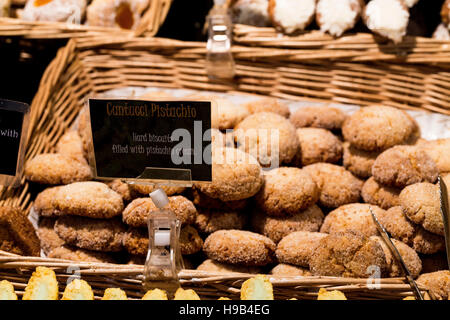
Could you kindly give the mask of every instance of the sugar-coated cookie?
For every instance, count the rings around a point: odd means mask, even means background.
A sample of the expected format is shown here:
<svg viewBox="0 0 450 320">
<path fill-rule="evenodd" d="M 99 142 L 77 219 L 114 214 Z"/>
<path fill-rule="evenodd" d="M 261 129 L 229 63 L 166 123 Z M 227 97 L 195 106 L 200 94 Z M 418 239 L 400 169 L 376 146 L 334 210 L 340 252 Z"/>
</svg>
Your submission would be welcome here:
<svg viewBox="0 0 450 320">
<path fill-rule="evenodd" d="M 365 202 L 376 205 L 384 209 L 388 209 L 395 206 L 399 205 L 399 196 L 401 189 L 394 188 L 386 186 L 379 184 L 372 176 L 364 183 L 361 194 Z"/>
<path fill-rule="evenodd" d="M 286 163 L 290 163 L 298 151 L 299 143 L 295 127 L 284 117 L 272 112 L 261 112 L 250 115 L 246 118 L 235 127 L 234 135 L 237 146 L 240 150 L 247 152 L 255 157 L 263 167 L 267 167 L 279 165 Z"/>
<path fill-rule="evenodd" d="M 60 238 L 54 230 L 54 225 L 57 219 L 41 217 L 39 220 L 38 227 L 37 231 L 36 231 L 40 241 L 40 245 L 44 253 L 48 255 L 51 251 L 64 245 L 64 241 Z"/>
<path fill-rule="evenodd" d="M 276 249 L 276 255 L 279 262 L 307 268 L 309 268 L 310 260 L 319 243 L 321 239 L 322 239 L 328 236 L 324 233 L 302 231 L 298 231 L 289 234 L 280 241 Z"/>
<path fill-rule="evenodd" d="M 38 194 L 34 202 L 33 207 L 37 214 L 43 217 L 54 217 L 58 216 L 63 215 L 63 212 L 58 211 L 55 206 L 53 202 L 58 192 L 61 187 L 52 187 L 44 190 Z"/>
<path fill-rule="evenodd" d="M 117 193 L 122 197 L 123 201 L 128 203 L 129 202 L 135 198 L 136 196 L 135 192 L 133 192 L 128 183 L 124 182 L 119 179 L 116 179 L 106 183 L 108 187 Z"/>
<path fill-rule="evenodd" d="M 361 150 L 351 146 L 349 142 L 343 142 L 343 164 L 346 169 L 356 176 L 360 178 L 369 178 L 372 174 L 372 168 L 373 164 L 380 153 Z"/>
<path fill-rule="evenodd" d="M 263 175 L 261 167 L 255 158 L 249 154 L 237 149 L 229 148 L 218 148 L 213 152 L 212 159 L 213 168 L 212 173 L 212 183 L 195 183 L 194 186 L 209 197 L 223 201 L 235 201 L 249 198 L 255 195 L 259 190 L 263 183 Z"/>
<path fill-rule="evenodd" d="M 203 208 L 198 210 L 198 216 L 197 214 L 195 225 L 198 230 L 203 233 L 212 233 L 219 230 L 230 229 L 234 229 L 239 230 L 243 228 L 247 220 L 247 215 L 243 212 L 236 211 L 230 210 L 223 210 L 205 209 Z"/>
<path fill-rule="evenodd" d="M 258 234 L 247 231 L 237 230 L 220 230 L 209 235 L 204 242 L 203 250 L 210 259 L 225 263 L 249 266 L 263 266 L 272 263 L 274 260 L 274 254 L 276 246 L 274 242 L 268 238 Z"/>
<path fill-rule="evenodd" d="M 130 191 L 134 194 L 144 196 L 149 196 L 150 193 L 160 188 L 161 189 L 169 196 L 171 196 L 177 194 L 181 194 L 185 189 L 185 187 L 177 186 L 155 185 L 150 185 L 135 183 L 131 184 L 129 184 Z"/>
<path fill-rule="evenodd" d="M 317 205 L 313 205 L 304 211 L 300 211 L 291 216 L 283 217 L 272 217 L 265 214 L 263 212 L 257 211 L 252 215 L 252 226 L 255 231 L 268 237 L 277 243 L 286 236 L 293 232 L 300 231 L 304 231 L 315 232 L 319 231 L 324 219 L 324 215 L 321 209 Z"/>
<path fill-rule="evenodd" d="M 316 163 L 303 168 L 303 170 L 309 173 L 319 188 L 320 192 L 319 203 L 324 206 L 330 208 L 336 208 L 342 205 L 350 203 L 358 202 L 360 198 L 361 190 L 364 182 L 357 178 L 344 168 L 336 165 L 325 163 Z"/>
<path fill-rule="evenodd" d="M 399 197 L 401 206 L 406 216 L 413 222 L 422 226 L 426 230 L 435 234 L 443 236 L 444 234 L 444 225 L 442 216 L 440 210 L 440 200 L 439 187 L 433 184 L 424 182 L 426 183 L 419 183 L 408 186 L 402 190 Z"/>
<path fill-rule="evenodd" d="M 319 232 L 326 233 L 344 233 L 351 230 L 357 231 L 366 237 L 374 236 L 378 235 L 376 225 L 370 212 L 370 208 L 375 215 L 382 214 L 384 210 L 375 205 L 356 203 L 355 203 L 342 206 L 329 213 L 326 217 L 322 226 Z"/>
<path fill-rule="evenodd" d="M 328 130 L 319 128 L 300 128 L 296 130 L 300 145 L 300 149 L 293 162 L 298 166 L 305 166 L 319 162 L 336 163 L 341 160 L 343 152 L 342 142 Z"/>
<path fill-rule="evenodd" d="M 237 265 L 223 263 L 209 259 L 207 259 L 201 263 L 196 270 L 209 272 L 214 273 L 231 273 L 231 272 L 256 274 L 261 272 L 261 269 L 258 267 L 252 267 Z"/>
<path fill-rule="evenodd" d="M 380 151 L 385 150 L 396 145 L 405 143 L 411 136 L 417 128 L 413 120 L 406 112 L 392 107 L 384 106 L 370 106 L 362 108 L 346 119 L 342 127 L 342 132 L 345 140 L 358 149 L 368 151 Z"/>
<path fill-rule="evenodd" d="M 435 272 L 431 273 L 421 274 L 417 280 L 418 284 L 423 286 L 430 290 L 434 297 L 438 299 L 444 300 L 448 300 L 450 296 L 450 270 L 444 270 Z"/>
<path fill-rule="evenodd" d="M 26 162 L 24 172 L 26 179 L 30 181 L 42 184 L 56 185 L 61 184 L 67 184 L 80 181 L 87 181 L 92 179 L 93 177 L 90 166 L 85 162 L 79 161 L 69 156 L 61 154 L 41 154 Z"/>
<path fill-rule="evenodd" d="M 394 245 L 400 254 L 405 264 L 413 278 L 418 277 L 422 269 L 422 264 L 421 260 L 416 251 L 404 243 L 395 239 L 391 239 Z M 381 237 L 375 236 L 371 239 L 377 239 L 383 249 L 385 256 L 387 264 L 387 272 L 389 277 L 399 277 L 404 275 L 402 268 L 400 264 L 393 255 L 389 248 Z"/>
<path fill-rule="evenodd" d="M 375 271 L 379 271 L 379 276 L 385 276 L 388 272 L 388 267 L 384 251 L 378 240 L 373 238 L 368 238 L 355 231 L 350 232 L 330 234 L 319 241 L 310 259 L 310 269 L 313 275 L 320 276 L 354 277 L 361 278 L 369 278 Z"/>
<path fill-rule="evenodd" d="M 191 196 L 193 204 L 197 207 L 208 209 L 224 210 L 228 210 L 235 211 L 244 209 L 248 203 L 247 199 L 238 200 L 234 201 L 222 201 L 218 199 L 211 198 L 196 188 L 195 187 L 191 189 Z"/>
<path fill-rule="evenodd" d="M 389 210 L 376 212 L 377 217 L 380 223 L 390 234 L 394 238 L 403 242 L 418 252 L 424 254 L 433 254 L 438 252 L 444 250 L 445 246 L 444 237 L 428 232 L 421 226 L 414 223 L 408 219 L 400 206 L 396 206 L 389 209 Z"/>
<path fill-rule="evenodd" d="M 82 140 L 77 130 L 71 130 L 64 134 L 60 139 L 56 146 L 57 153 L 66 155 L 74 158 L 82 162 L 84 162 L 87 160 L 85 159 L 86 155 L 84 149 Z"/>
<path fill-rule="evenodd" d="M 126 230 L 125 226 L 117 219 L 111 219 L 105 220 L 85 218 L 86 217 L 62 216 L 56 220 L 54 229 L 58 236 L 66 243 L 73 246 L 83 249 L 106 252 L 117 252 L 122 250 L 122 242 L 124 234 Z"/>
<path fill-rule="evenodd" d="M 81 216 L 98 219 L 108 219 L 121 214 L 124 207 L 122 197 L 107 186 L 106 184 L 98 182 L 78 182 L 60 187 L 56 193 L 52 203 L 56 211 L 64 214 L 65 215 L 72 215 Z"/>
<path fill-rule="evenodd" d="M 312 106 L 310 107 L 301 107 L 291 114 L 290 119 L 291 123 L 293 123 L 296 128 L 310 127 L 321 128 L 331 130 L 336 130 L 341 129 L 342 125 L 347 117 L 344 112 L 337 108 L 332 107 L 328 106 Z"/>
<path fill-rule="evenodd" d="M 153 202 L 151 198 L 139 198 L 132 201 L 125 209 L 122 214 L 124 223 L 134 227 L 147 227 L 147 222 L 152 213 L 159 211 Z M 182 224 L 192 224 L 195 222 L 197 214 L 197 210 L 191 201 L 182 196 L 170 196 L 169 201 L 168 208 L 173 211 Z"/>
<path fill-rule="evenodd" d="M 388 186 L 403 188 L 414 183 L 425 182 L 434 183 L 438 176 L 439 172 L 435 163 L 425 152 L 414 146 L 396 146 L 385 151 L 378 156 L 372 167 L 372 174 L 375 180 L 379 183 Z"/>
<path fill-rule="evenodd" d="M 429 141 L 425 141 L 420 143 L 418 147 L 427 153 L 428 156 L 435 162 L 438 169 L 441 173 L 450 172 L 450 138 L 445 139 L 441 139 Z"/>
<path fill-rule="evenodd" d="M 262 112 L 270 112 L 278 114 L 286 118 L 289 118 L 290 112 L 288 105 L 274 98 L 263 98 L 258 100 L 257 100 L 246 103 L 245 106 L 251 114 Z"/>
<path fill-rule="evenodd" d="M 0 250 L 9 252 L 20 255 L 36 256 L 40 256 L 40 242 L 33 226 L 24 212 L 18 208 L 7 206 L 0 206 Z"/>
<path fill-rule="evenodd" d="M 316 203 L 319 198 L 319 189 L 311 176 L 305 171 L 301 169 L 292 167 L 280 167 L 269 171 L 264 174 L 265 183 L 255 198 L 257 204 L 260 209 L 269 215 L 276 216 L 294 215 Z"/>
</svg>

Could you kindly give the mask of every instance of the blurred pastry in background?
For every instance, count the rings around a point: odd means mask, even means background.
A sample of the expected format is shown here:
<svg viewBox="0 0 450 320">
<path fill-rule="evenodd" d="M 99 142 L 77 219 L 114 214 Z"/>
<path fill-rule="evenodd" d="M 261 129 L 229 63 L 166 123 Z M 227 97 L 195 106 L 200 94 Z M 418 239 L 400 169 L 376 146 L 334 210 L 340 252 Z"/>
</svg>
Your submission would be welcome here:
<svg viewBox="0 0 450 320">
<path fill-rule="evenodd" d="M 87 23 L 89 26 L 110 27 L 117 27 L 122 29 L 133 30 L 138 26 L 143 12 L 147 9 L 149 2 L 148 0 L 94 0 L 89 6 L 87 10 Z"/>
<path fill-rule="evenodd" d="M 83 18 L 85 14 L 87 4 L 86 0 L 28 0 L 22 14 L 22 19 L 26 21 L 40 21 L 63 22 L 81 24 Z"/>
<path fill-rule="evenodd" d="M 319 0 L 317 4 L 316 17 L 316 21 L 322 32 L 327 32 L 334 36 L 338 37 L 348 30 L 353 28 L 360 18 L 364 5 L 363 0 Z"/>
<path fill-rule="evenodd" d="M 269 15 L 273 25 L 277 28 L 288 34 L 294 33 L 298 31 L 303 31 L 313 20 L 316 9 L 316 0 L 269 0 Z"/>
<path fill-rule="evenodd" d="M 444 25 L 448 27 L 450 23 L 450 0 L 446 0 L 442 7 L 441 12 L 441 16 L 442 22 Z"/>
<path fill-rule="evenodd" d="M 433 33 L 432 38 L 439 40 L 443 40 L 445 41 L 450 40 L 450 30 L 444 24 L 440 24 Z"/>
<path fill-rule="evenodd" d="M 372 31 L 397 43 L 401 42 L 406 33 L 410 15 L 408 8 L 403 0 L 371 0 L 366 7 L 363 16 L 366 26 Z"/>
<path fill-rule="evenodd" d="M 261 27 L 265 27 L 270 26 L 270 20 L 268 14 L 268 8 L 269 0 L 232 0 L 230 4 L 231 14 L 233 23 L 239 24 L 243 24 Z"/>
</svg>

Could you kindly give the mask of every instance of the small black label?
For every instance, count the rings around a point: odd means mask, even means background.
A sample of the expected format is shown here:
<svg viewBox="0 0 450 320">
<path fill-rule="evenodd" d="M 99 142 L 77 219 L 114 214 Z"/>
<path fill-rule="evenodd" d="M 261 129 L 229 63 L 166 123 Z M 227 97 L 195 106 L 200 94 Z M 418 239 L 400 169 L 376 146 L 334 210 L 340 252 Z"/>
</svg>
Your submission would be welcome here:
<svg viewBox="0 0 450 320">
<path fill-rule="evenodd" d="M 212 181 L 211 152 L 211 102 L 183 101 L 158 101 L 89 99 L 89 105 L 93 142 L 93 149 L 96 172 L 98 178 L 144 179 L 149 180 Z M 190 171 L 190 175 L 185 173 Z"/>
<path fill-rule="evenodd" d="M 1 152 L 2 154 L 0 158 L 0 175 L 16 176 L 18 167 L 19 154 L 22 135 L 22 131 L 24 119 L 24 113 L 28 111 L 29 106 L 22 103 L 0 99 L 0 140 Z"/>
</svg>

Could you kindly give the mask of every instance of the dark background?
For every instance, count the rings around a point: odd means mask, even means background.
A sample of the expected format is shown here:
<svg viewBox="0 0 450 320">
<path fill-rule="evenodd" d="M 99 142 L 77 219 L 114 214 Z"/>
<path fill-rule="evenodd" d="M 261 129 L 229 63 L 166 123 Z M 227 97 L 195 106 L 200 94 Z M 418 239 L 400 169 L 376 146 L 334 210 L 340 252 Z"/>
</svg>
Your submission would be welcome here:
<svg viewBox="0 0 450 320">
<path fill-rule="evenodd" d="M 33 53 L 32 57 L 19 55 L 17 50 L 22 44 L 19 39 L 11 39 L 5 40 L 0 37 L 0 98 L 10 99 L 30 103 L 38 88 L 43 73 L 45 69 L 55 56 L 58 49 L 66 43 L 66 41 L 35 41 L 30 49 Z M 167 17 L 157 36 L 189 41 L 206 41 L 206 35 L 202 33 L 206 16 L 213 4 L 213 0 L 174 0 Z M 414 22 L 408 33 L 413 35 L 430 36 L 440 22 L 440 8 L 445 0 L 422 0 L 411 10 L 411 15 Z M 364 27 L 360 23 L 359 30 L 364 32 Z"/>
</svg>

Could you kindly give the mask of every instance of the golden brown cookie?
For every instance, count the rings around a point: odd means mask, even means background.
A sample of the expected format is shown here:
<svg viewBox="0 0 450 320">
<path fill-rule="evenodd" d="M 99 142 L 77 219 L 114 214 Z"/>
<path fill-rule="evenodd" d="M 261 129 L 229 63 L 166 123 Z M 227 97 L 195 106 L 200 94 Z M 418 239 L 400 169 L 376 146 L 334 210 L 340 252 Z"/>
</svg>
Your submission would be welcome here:
<svg viewBox="0 0 450 320">
<path fill-rule="evenodd" d="M 203 250 L 209 258 L 223 263 L 236 264 L 248 266 L 263 266 L 273 262 L 276 245 L 268 238 L 258 234 L 247 231 L 237 230 L 221 230 L 215 232 L 208 236 L 204 243 Z"/>
<path fill-rule="evenodd" d="M 316 203 L 319 198 L 319 189 L 311 176 L 305 171 L 301 169 L 292 167 L 281 167 L 265 172 L 264 177 L 265 181 L 263 186 L 255 198 L 257 204 L 260 209 L 269 215 L 278 216 L 293 215 L 307 208 Z"/>
<path fill-rule="evenodd" d="M 270 27 L 270 22 L 268 14 L 268 6 L 269 0 L 232 0 L 227 2 L 230 6 L 230 12 L 233 23 L 238 24 L 243 24 L 262 27 Z"/>
<path fill-rule="evenodd" d="M 421 260 L 415 250 L 410 247 L 404 243 L 399 241 L 395 239 L 392 239 L 392 242 L 398 251 L 402 258 L 405 264 L 413 278 L 418 277 L 422 269 L 422 264 Z M 388 277 L 397 277 L 404 276 L 403 270 L 401 266 L 391 252 L 389 248 L 381 237 L 375 236 L 370 239 L 375 239 L 379 242 L 383 249 L 385 255 L 387 266 Z"/>
<path fill-rule="evenodd" d="M 284 263 L 302 267 L 309 268 L 310 259 L 319 243 L 321 239 L 327 237 L 327 234 L 316 232 L 298 231 L 289 234 L 280 241 L 276 249 L 276 256 L 280 263 Z"/>
<path fill-rule="evenodd" d="M 102 220 L 71 216 L 62 216 L 56 220 L 54 228 L 55 231 L 60 238 L 68 244 L 80 248 L 90 250 L 106 252 L 117 252 L 122 250 L 122 240 L 126 229 L 119 219 Z"/>
<path fill-rule="evenodd" d="M 246 103 L 245 106 L 251 114 L 262 112 L 270 112 L 278 114 L 286 118 L 289 118 L 290 112 L 288 105 L 274 98 L 263 98 L 258 100 L 257 100 Z"/>
<path fill-rule="evenodd" d="M 438 176 L 439 172 L 434 162 L 427 154 L 416 147 L 412 146 L 396 146 L 385 151 L 378 156 L 373 165 L 372 170 L 372 175 L 378 183 L 385 185 L 399 188 L 403 188 L 409 185 L 420 182 L 429 182 L 434 183 Z"/>
<path fill-rule="evenodd" d="M 48 258 L 53 258 L 58 259 L 69 260 L 79 262 L 109 263 L 114 263 L 116 262 L 113 257 L 112 257 L 106 253 L 101 252 L 82 249 L 77 248 L 68 246 L 61 246 L 54 249 L 47 254 Z"/>
<path fill-rule="evenodd" d="M 110 188 L 121 196 L 124 202 L 129 202 L 135 198 L 135 194 L 134 193 L 131 189 L 129 184 L 120 180 L 121 179 L 116 179 L 114 180 L 106 183 L 109 188 Z"/>
<path fill-rule="evenodd" d="M 287 264 L 277 264 L 270 272 L 270 274 L 277 276 L 310 276 L 312 275 L 309 269 L 301 267 L 291 265 Z"/>
<path fill-rule="evenodd" d="M 60 184 L 67 184 L 79 181 L 87 181 L 92 179 L 92 173 L 89 165 L 85 162 L 81 162 L 69 156 L 60 154 L 41 154 L 36 156 L 25 164 L 24 174 L 27 180 L 38 183 L 43 184 L 57 185 Z"/>
<path fill-rule="evenodd" d="M 25 212 L 17 208 L 8 206 L 0 206 L 0 250 L 9 252 L 20 255 L 35 256 L 40 256 L 40 242 L 33 226 L 29 220 Z"/>
<path fill-rule="evenodd" d="M 218 199 L 211 198 L 196 188 L 192 188 L 190 193 L 192 200 L 193 204 L 197 207 L 205 208 L 206 209 L 227 210 L 236 211 L 244 209 L 247 205 L 248 201 L 245 199 L 233 201 L 222 201 Z"/>
<path fill-rule="evenodd" d="M 89 149 L 89 144 L 90 146 L 92 140 L 91 137 L 91 132 L 90 127 L 88 109 L 84 108 L 80 111 L 78 119 L 78 130 L 77 130 L 82 141 L 83 146 L 84 154 L 88 155 Z"/>
<path fill-rule="evenodd" d="M 261 272 L 261 269 L 258 267 L 252 267 L 236 265 L 223 263 L 209 259 L 204 260 L 197 268 L 196 270 L 209 272 L 214 273 L 245 273 L 256 274 Z"/>
<path fill-rule="evenodd" d="M 255 212 L 252 217 L 252 226 L 255 231 L 268 237 L 276 243 L 292 232 L 301 231 L 318 232 L 324 220 L 324 215 L 321 209 L 317 205 L 313 205 L 304 211 L 300 211 L 291 216 L 283 217 L 271 217 L 259 211 Z"/>
<path fill-rule="evenodd" d="M 443 236 L 444 234 L 444 228 L 443 219 L 440 210 L 440 202 L 439 187 L 430 183 L 425 182 L 423 183 L 417 183 L 409 186 L 402 190 L 399 198 L 403 211 L 408 218 L 415 223 L 420 225 L 427 231 Z"/>
<path fill-rule="evenodd" d="M 106 184 L 98 182 L 77 182 L 62 187 L 57 191 L 53 200 L 52 204 L 57 212 L 61 212 L 65 215 L 73 215 L 99 219 L 108 219 L 121 214 L 124 208 L 122 197 L 118 194 L 109 188 Z"/>
<path fill-rule="evenodd" d="M 298 151 L 299 143 L 295 128 L 287 119 L 277 114 L 269 112 L 262 112 L 250 115 L 246 118 L 235 127 L 234 136 L 237 144 L 237 148 L 250 154 L 257 158 L 260 164 L 264 167 L 272 167 L 286 163 L 290 163 Z"/>
<path fill-rule="evenodd" d="M 248 109 L 244 106 L 238 105 L 227 99 L 212 95 L 193 94 L 183 98 L 186 99 L 194 99 L 198 101 L 213 101 L 215 104 L 212 105 L 211 113 L 211 124 L 212 128 L 221 130 L 232 129 L 240 122 L 249 115 Z"/>
<path fill-rule="evenodd" d="M 336 208 L 342 205 L 350 203 L 358 202 L 360 198 L 361 190 L 364 182 L 357 178 L 344 168 L 336 165 L 325 163 L 316 163 L 303 168 L 303 170 L 309 173 L 319 188 L 320 192 L 319 203 L 325 207 Z"/>
<path fill-rule="evenodd" d="M 378 235 L 376 225 L 370 212 L 370 208 L 375 215 L 383 214 L 384 210 L 375 205 L 356 203 L 355 203 L 342 206 L 329 213 L 326 217 L 320 231 L 324 233 L 344 233 L 352 230 L 357 231 L 366 237 Z"/>
<path fill-rule="evenodd" d="M 125 209 L 122 214 L 124 223 L 134 227 L 147 227 L 147 220 L 153 212 L 158 212 L 159 210 L 154 204 L 151 198 L 139 198 L 132 201 Z M 169 201 L 168 208 L 173 211 L 183 225 L 195 223 L 197 211 L 192 202 L 183 196 L 170 196 Z"/>
<path fill-rule="evenodd" d="M 196 228 L 203 233 L 212 233 L 219 230 L 234 229 L 239 230 L 243 228 L 247 220 L 246 214 L 242 212 L 230 210 L 199 209 L 195 224 Z"/>
<path fill-rule="evenodd" d="M 262 186 L 263 182 L 262 170 L 260 165 L 253 156 L 237 149 L 229 148 L 217 148 L 213 154 L 212 161 L 213 165 L 212 176 L 212 183 L 194 183 L 195 187 L 208 196 L 212 198 L 224 201 L 235 201 L 249 198 L 256 194 Z"/>
<path fill-rule="evenodd" d="M 40 241 L 40 245 L 44 253 L 48 255 L 51 251 L 64 245 L 64 241 L 60 238 L 54 230 L 54 225 L 57 219 L 41 217 L 39 221 L 37 232 Z"/>
<path fill-rule="evenodd" d="M 441 10 L 441 18 L 443 23 L 447 28 L 450 24 L 450 0 L 446 0 L 443 4 Z"/>
<path fill-rule="evenodd" d="M 61 187 L 51 187 L 53 188 L 48 188 L 38 194 L 35 200 L 33 205 L 33 209 L 41 216 L 46 217 L 54 217 L 59 216 L 63 214 L 63 212 L 58 211 L 53 203 L 53 201 L 57 195 L 58 191 Z"/>
<path fill-rule="evenodd" d="M 395 206 L 399 205 L 399 196 L 401 189 L 394 188 L 386 186 L 380 184 L 372 177 L 364 183 L 361 194 L 365 202 L 376 205 L 384 209 L 388 209 Z"/>
<path fill-rule="evenodd" d="M 429 157 L 435 162 L 438 169 L 440 173 L 450 172 L 450 138 L 447 139 L 442 139 L 422 142 L 419 146 L 419 148 L 426 152 Z"/>
<path fill-rule="evenodd" d="M 86 155 L 83 147 L 83 143 L 81 138 L 77 131 L 71 130 L 64 134 L 60 139 L 56 146 L 57 153 L 66 155 L 76 159 L 82 162 L 86 162 Z"/>
<path fill-rule="evenodd" d="M 362 108 L 346 119 L 341 130 L 346 141 L 349 141 L 351 145 L 358 149 L 368 151 L 380 151 L 385 150 L 396 145 L 405 143 L 414 132 L 415 125 L 411 117 L 407 115 L 404 111 L 392 107 L 382 106 L 371 106 Z"/>
<path fill-rule="evenodd" d="M 444 238 L 427 231 L 407 218 L 400 206 L 397 206 L 385 211 L 381 211 L 376 214 L 379 221 L 392 237 L 403 242 L 418 252 L 425 254 L 432 254 L 444 250 L 445 246 Z"/>
<path fill-rule="evenodd" d="M 417 279 L 417 283 L 425 287 L 438 299 L 444 300 L 448 300 L 450 296 L 450 270 L 444 270 L 436 272 L 423 274 Z"/>
<path fill-rule="evenodd" d="M 310 127 L 321 128 L 331 130 L 337 130 L 341 128 L 343 123 L 346 119 L 346 115 L 339 109 L 328 106 L 314 106 L 310 107 L 304 107 L 300 108 L 293 113 L 290 118 L 291 123 L 293 123 L 296 128 Z"/>
<path fill-rule="evenodd" d="M 310 262 L 310 269 L 313 274 L 319 276 L 327 276 L 367 278 L 371 276 L 374 268 L 378 269 L 380 275 L 384 277 L 387 273 L 388 267 L 384 251 L 380 243 L 375 239 L 366 237 L 355 231 L 352 232 L 331 234 L 320 240 L 311 257 Z"/>
<path fill-rule="evenodd" d="M 123 240 L 123 245 L 128 252 L 133 255 L 142 256 L 147 255 L 149 246 L 149 239 L 148 230 L 144 228 L 130 228 L 125 234 Z M 198 252 L 202 249 L 203 241 L 199 235 L 196 229 L 191 226 L 185 226 L 181 229 L 180 236 L 180 248 L 181 254 L 186 255 L 190 255 Z"/>
<path fill-rule="evenodd" d="M 328 130 L 319 128 L 301 128 L 296 130 L 300 144 L 300 148 L 293 162 L 296 166 L 304 166 L 320 162 L 335 163 L 339 162 L 342 157 L 343 149 L 342 142 Z"/>
<path fill-rule="evenodd" d="M 379 152 L 370 152 L 357 149 L 355 147 L 351 146 L 349 142 L 345 142 L 343 145 L 343 164 L 346 169 L 356 176 L 362 178 L 369 178 L 372 174 L 372 166 L 379 154 Z"/>
</svg>

